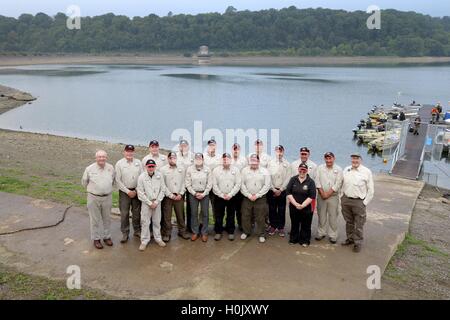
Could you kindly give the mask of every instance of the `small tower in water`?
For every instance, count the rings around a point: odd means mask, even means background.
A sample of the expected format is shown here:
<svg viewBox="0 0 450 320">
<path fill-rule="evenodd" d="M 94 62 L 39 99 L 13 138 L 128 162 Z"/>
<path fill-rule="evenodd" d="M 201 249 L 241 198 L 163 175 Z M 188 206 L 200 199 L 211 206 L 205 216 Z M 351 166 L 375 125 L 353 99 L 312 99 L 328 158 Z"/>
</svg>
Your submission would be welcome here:
<svg viewBox="0 0 450 320">
<path fill-rule="evenodd" d="M 203 65 L 211 63 L 210 62 L 211 56 L 209 52 L 209 47 L 205 45 L 203 45 L 199 47 L 199 50 L 197 54 L 198 62 L 199 65 Z"/>
</svg>

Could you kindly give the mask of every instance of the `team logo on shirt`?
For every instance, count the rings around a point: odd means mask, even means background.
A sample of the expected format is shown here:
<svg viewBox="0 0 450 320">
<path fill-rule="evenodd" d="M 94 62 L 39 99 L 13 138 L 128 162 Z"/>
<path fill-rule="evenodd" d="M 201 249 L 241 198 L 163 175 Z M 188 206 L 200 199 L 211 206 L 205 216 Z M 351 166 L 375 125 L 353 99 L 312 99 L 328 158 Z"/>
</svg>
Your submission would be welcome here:
<svg viewBox="0 0 450 320">
<path fill-rule="evenodd" d="M 303 188 L 304 191 L 307 191 L 308 190 L 308 186 L 306 185 L 304 185 Z"/>
</svg>

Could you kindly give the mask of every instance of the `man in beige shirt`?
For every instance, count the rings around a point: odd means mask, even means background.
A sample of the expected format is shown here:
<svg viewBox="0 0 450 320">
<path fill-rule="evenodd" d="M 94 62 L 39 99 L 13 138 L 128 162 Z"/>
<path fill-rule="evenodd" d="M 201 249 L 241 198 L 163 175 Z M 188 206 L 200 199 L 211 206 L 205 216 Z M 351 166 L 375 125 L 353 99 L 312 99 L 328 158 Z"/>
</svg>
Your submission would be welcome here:
<svg viewBox="0 0 450 320">
<path fill-rule="evenodd" d="M 186 168 L 192 165 L 194 161 L 194 155 L 190 150 L 189 144 L 187 140 L 180 140 L 178 148 L 179 148 L 178 152 L 176 153 L 177 161 L 177 165 L 181 165 L 185 168 Z"/>
<path fill-rule="evenodd" d="M 115 181 L 115 173 L 114 168 L 111 164 L 107 163 L 107 153 L 102 150 L 98 150 L 95 155 L 96 161 L 85 169 L 81 182 L 83 186 L 87 189 L 87 207 L 90 218 L 90 226 L 91 238 L 94 242 L 94 246 L 98 249 L 103 249 L 101 238 L 107 246 L 112 246 L 111 233 L 110 229 L 111 221 L 110 217 L 112 206 L 112 197 L 113 185 Z"/>
<path fill-rule="evenodd" d="M 221 165 L 221 161 L 220 157 L 216 152 L 217 144 L 215 140 L 211 138 L 208 142 L 207 151 L 204 155 L 204 165 L 208 167 L 211 171 L 211 173 L 217 167 Z M 212 191 L 209 195 L 209 201 L 211 205 L 212 212 L 215 212 L 215 200 L 216 196 Z"/>
<path fill-rule="evenodd" d="M 242 216 L 243 232 L 241 235 L 241 240 L 246 240 L 248 236 L 252 233 L 252 217 L 255 217 L 256 227 L 256 233 L 259 237 L 259 242 L 263 244 L 266 240 L 265 235 L 265 223 L 268 212 L 268 208 L 266 195 L 271 186 L 270 172 L 266 168 L 260 167 L 260 162 L 258 154 L 252 154 L 249 158 L 250 165 L 242 170 L 241 177 L 241 192 L 244 197 L 242 204 Z"/>
<path fill-rule="evenodd" d="M 178 236 L 184 239 L 189 239 L 190 237 L 186 230 L 186 227 L 184 215 L 185 178 L 186 170 L 182 164 L 178 164 L 177 155 L 173 152 L 168 153 L 168 164 L 159 170 L 164 178 L 166 189 L 165 197 L 162 203 L 162 210 L 163 214 L 162 225 L 162 238 L 164 242 L 170 242 L 172 231 L 172 212 L 174 209 L 178 227 Z"/>
<path fill-rule="evenodd" d="M 203 242 L 207 242 L 208 238 L 209 216 L 209 197 L 212 186 L 212 174 L 210 168 L 205 165 L 202 153 L 196 153 L 194 159 L 194 164 L 187 169 L 186 173 L 185 182 L 186 188 L 189 193 L 188 198 L 190 202 L 191 212 L 191 226 L 193 233 L 191 239 L 192 241 L 196 241 L 200 237 Z M 202 227 L 200 230 L 200 220 Z M 200 206 L 200 215 L 199 212 L 199 204 Z"/>
<path fill-rule="evenodd" d="M 284 147 L 280 145 L 275 147 L 275 158 L 271 159 L 268 168 L 271 175 L 271 180 L 272 184 L 267 196 L 269 208 L 269 222 L 270 226 L 268 231 L 269 235 L 274 235 L 277 231 L 280 237 L 285 237 L 285 233 L 284 229 L 285 225 L 286 207 L 286 188 L 291 177 L 291 170 L 289 162 L 284 157 Z"/>
<path fill-rule="evenodd" d="M 156 170 L 157 166 L 155 161 L 152 158 L 146 161 L 146 171 L 141 174 L 138 179 L 137 191 L 139 199 L 142 203 L 141 214 L 141 244 L 139 248 L 140 251 L 144 251 L 151 239 L 150 230 L 150 223 L 152 224 L 153 236 L 157 244 L 162 247 L 167 246 L 162 240 L 160 229 L 161 225 L 161 203 L 164 198 L 166 188 L 162 174 Z"/>
<path fill-rule="evenodd" d="M 263 168 L 267 168 L 271 159 L 270 155 L 265 152 L 264 151 L 264 144 L 262 140 L 261 139 L 257 139 L 255 142 L 255 154 L 258 155 L 260 164 L 258 165 Z"/>
<path fill-rule="evenodd" d="M 235 229 L 235 195 L 239 192 L 241 185 L 241 180 L 240 171 L 237 167 L 231 166 L 231 155 L 225 152 L 222 157 L 223 161 L 222 165 L 215 168 L 212 175 L 213 183 L 213 191 L 216 196 L 215 210 L 214 214 L 215 218 L 215 240 L 217 241 L 221 240 L 223 231 L 227 232 L 229 241 L 233 241 L 235 239 L 234 235 Z M 223 220 L 225 216 L 225 209 L 226 211 L 226 227 L 223 226 Z"/>
<path fill-rule="evenodd" d="M 241 148 L 239 144 L 238 143 L 234 143 L 232 147 L 232 152 L 231 165 L 235 166 L 236 167 L 242 172 L 242 171 L 248 164 L 247 158 L 246 157 L 241 155 Z M 235 212 L 236 218 L 238 225 L 239 230 L 242 232 L 243 230 L 242 226 L 241 211 L 241 206 L 243 198 L 242 194 L 239 190 L 235 197 Z"/>
<path fill-rule="evenodd" d="M 116 163 L 115 169 L 116 173 L 116 184 L 119 189 L 119 207 L 121 215 L 121 226 L 122 238 L 121 243 L 125 243 L 129 240 L 130 222 L 130 208 L 132 213 L 132 221 L 134 232 L 134 236 L 140 238 L 140 220 L 141 202 L 138 198 L 136 189 L 138 179 L 143 170 L 140 160 L 134 158 L 135 148 L 133 145 L 126 145 L 124 151 L 124 157 Z"/>
<path fill-rule="evenodd" d="M 209 140 L 207 144 L 208 144 L 207 151 L 204 155 L 204 164 L 209 167 L 212 172 L 217 166 L 221 165 L 221 160 L 219 156 L 216 152 L 217 145 L 215 139 L 210 139 L 212 140 Z"/>
<path fill-rule="evenodd" d="M 318 233 L 315 239 L 319 241 L 323 240 L 328 234 L 329 240 L 332 244 L 336 243 L 338 235 L 338 225 L 337 225 L 339 210 L 339 195 L 342 186 L 343 174 L 342 170 L 339 166 L 335 164 L 335 155 L 331 152 L 327 152 L 324 156 L 325 163 L 318 166 L 316 170 L 316 187 L 318 190 L 317 204 L 318 218 Z"/>
<path fill-rule="evenodd" d="M 167 164 L 167 159 L 165 155 L 160 154 L 159 143 L 157 140 L 152 140 L 149 144 L 149 154 L 143 158 L 142 163 L 142 165 L 145 169 L 145 166 L 146 162 L 150 159 L 154 160 L 157 166 L 158 170 Z"/>
<path fill-rule="evenodd" d="M 240 152 L 241 150 L 241 148 L 239 144 L 238 143 L 234 143 L 232 147 L 231 161 L 231 165 L 232 165 L 238 168 L 240 171 L 248 165 L 248 161 L 247 161 L 246 157 L 242 156 Z"/>
<path fill-rule="evenodd" d="M 190 151 L 190 147 L 188 141 L 183 139 L 184 140 L 180 140 L 179 146 L 179 150 L 176 155 L 177 155 L 177 163 L 182 166 L 186 169 L 192 165 L 193 165 L 194 161 L 194 156 L 193 152 Z M 184 196 L 184 200 L 186 203 L 186 231 L 188 232 L 192 232 L 191 227 L 191 214 L 190 203 L 187 196 L 186 192 Z"/>
<path fill-rule="evenodd" d="M 356 153 L 351 155 L 351 166 L 346 167 L 343 172 L 343 179 L 341 204 L 343 216 L 346 222 L 346 230 L 347 238 L 343 245 L 346 246 L 353 245 L 353 252 L 360 252 L 363 240 L 363 228 L 366 221 L 366 208 L 373 198 L 374 192 L 374 185 L 372 173 L 369 169 L 362 165 L 362 158 L 360 154 Z"/>
<path fill-rule="evenodd" d="M 315 173 L 317 166 L 311 159 L 310 161 L 310 152 L 309 148 L 305 147 L 301 147 L 303 148 L 300 148 L 300 155 L 299 159 L 291 163 L 291 177 L 294 176 L 298 175 L 298 170 L 299 166 L 301 163 L 305 163 L 308 167 L 308 174 L 314 181 L 315 179 Z"/>
</svg>

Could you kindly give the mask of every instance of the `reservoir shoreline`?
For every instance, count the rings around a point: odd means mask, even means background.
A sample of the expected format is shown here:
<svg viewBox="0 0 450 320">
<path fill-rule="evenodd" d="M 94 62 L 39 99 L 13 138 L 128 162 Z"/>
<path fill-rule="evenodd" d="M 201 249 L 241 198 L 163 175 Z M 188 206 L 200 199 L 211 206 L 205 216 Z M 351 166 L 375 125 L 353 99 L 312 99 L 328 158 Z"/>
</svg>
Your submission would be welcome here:
<svg viewBox="0 0 450 320">
<path fill-rule="evenodd" d="M 6 112 L 30 102 L 36 100 L 32 95 L 26 92 L 21 91 L 17 89 L 4 86 L 0 84 L 0 115 Z"/>
<path fill-rule="evenodd" d="M 224 66 L 358 66 L 401 65 L 419 65 L 450 64 L 450 57 L 395 57 L 391 56 L 383 57 L 294 57 L 242 56 L 216 57 L 212 56 L 209 65 Z M 35 65 L 58 64 L 123 64 L 146 65 L 181 65 L 198 64 L 197 57 L 185 57 L 181 55 L 125 55 L 69 55 L 15 56 L 0 56 L 0 66 L 16 66 Z"/>
</svg>

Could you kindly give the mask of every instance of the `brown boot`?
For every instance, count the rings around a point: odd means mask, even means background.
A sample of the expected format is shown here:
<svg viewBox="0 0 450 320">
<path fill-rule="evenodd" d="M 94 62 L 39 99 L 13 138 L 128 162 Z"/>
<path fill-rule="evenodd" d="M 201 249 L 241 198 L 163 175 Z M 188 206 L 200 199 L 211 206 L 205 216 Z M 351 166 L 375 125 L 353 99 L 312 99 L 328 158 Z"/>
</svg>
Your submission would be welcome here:
<svg viewBox="0 0 450 320">
<path fill-rule="evenodd" d="M 201 239 L 202 241 L 203 242 L 207 242 L 208 240 L 208 235 L 202 235 Z"/>
<path fill-rule="evenodd" d="M 128 234 L 123 234 L 122 239 L 121 238 L 120 243 L 122 243 L 122 244 L 127 242 L 129 239 L 129 238 Z"/>
<path fill-rule="evenodd" d="M 104 248 L 100 241 L 101 240 L 94 240 L 94 243 L 93 241 L 95 248 L 99 249 L 103 249 Z"/>
<path fill-rule="evenodd" d="M 191 241 L 196 241 L 198 239 L 198 235 L 197 234 L 193 234 L 191 238 Z"/>
<path fill-rule="evenodd" d="M 111 239 L 105 239 L 103 240 L 106 245 L 109 246 L 113 246 L 113 243 Z"/>
</svg>

